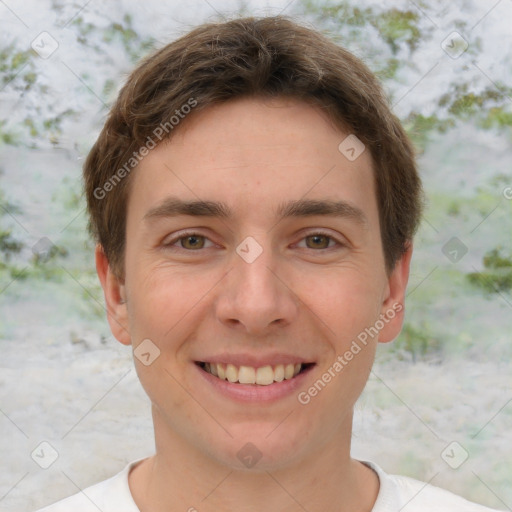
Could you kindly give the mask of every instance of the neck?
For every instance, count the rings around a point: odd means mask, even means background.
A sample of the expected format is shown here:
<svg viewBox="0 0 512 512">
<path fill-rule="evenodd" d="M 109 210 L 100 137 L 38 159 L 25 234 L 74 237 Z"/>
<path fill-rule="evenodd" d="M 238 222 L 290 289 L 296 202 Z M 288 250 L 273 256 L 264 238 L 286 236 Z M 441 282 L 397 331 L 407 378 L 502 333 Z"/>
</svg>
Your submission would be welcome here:
<svg viewBox="0 0 512 512">
<path fill-rule="evenodd" d="M 154 409 L 153 413 L 155 429 L 156 454 L 140 463 L 129 475 L 129 485 L 135 501 L 141 512 L 212 512 L 220 510 L 236 510 L 240 512 L 262 512 L 270 510 L 281 510 L 285 512 L 331 512 L 371 512 L 379 491 L 379 481 L 375 472 L 363 464 L 350 458 L 350 445 L 352 414 L 338 430 L 342 435 L 337 434 L 310 453 L 302 454 L 290 464 L 258 469 L 258 464 L 247 470 L 240 470 L 238 465 L 231 466 L 216 459 L 214 453 L 207 454 L 198 450 L 175 432 L 165 428 L 165 424 Z"/>
</svg>

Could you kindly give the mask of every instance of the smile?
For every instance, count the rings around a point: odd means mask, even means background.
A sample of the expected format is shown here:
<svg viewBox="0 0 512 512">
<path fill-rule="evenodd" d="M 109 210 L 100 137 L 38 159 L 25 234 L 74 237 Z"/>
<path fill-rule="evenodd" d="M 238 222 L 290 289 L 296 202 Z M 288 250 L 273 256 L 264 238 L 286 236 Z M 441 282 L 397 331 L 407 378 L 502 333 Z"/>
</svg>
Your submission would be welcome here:
<svg viewBox="0 0 512 512">
<path fill-rule="evenodd" d="M 222 380 L 237 384 L 267 386 L 285 380 L 290 380 L 311 367 L 314 363 L 281 364 L 261 366 L 257 368 L 249 366 L 219 363 L 197 362 L 196 364 L 206 372 Z"/>
</svg>

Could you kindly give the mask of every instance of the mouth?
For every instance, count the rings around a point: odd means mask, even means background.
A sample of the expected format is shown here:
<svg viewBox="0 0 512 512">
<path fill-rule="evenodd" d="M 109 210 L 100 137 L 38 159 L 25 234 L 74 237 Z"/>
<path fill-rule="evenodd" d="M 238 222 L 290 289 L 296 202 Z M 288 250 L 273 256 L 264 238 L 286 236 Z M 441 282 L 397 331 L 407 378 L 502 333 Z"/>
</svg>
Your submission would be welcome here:
<svg viewBox="0 0 512 512">
<path fill-rule="evenodd" d="M 205 372 L 221 380 L 234 384 L 253 386 L 267 386 L 285 381 L 289 381 L 309 371 L 316 363 L 295 363 L 268 365 L 255 368 L 251 366 L 239 366 L 229 363 L 218 363 L 197 361 L 194 363 Z"/>
</svg>

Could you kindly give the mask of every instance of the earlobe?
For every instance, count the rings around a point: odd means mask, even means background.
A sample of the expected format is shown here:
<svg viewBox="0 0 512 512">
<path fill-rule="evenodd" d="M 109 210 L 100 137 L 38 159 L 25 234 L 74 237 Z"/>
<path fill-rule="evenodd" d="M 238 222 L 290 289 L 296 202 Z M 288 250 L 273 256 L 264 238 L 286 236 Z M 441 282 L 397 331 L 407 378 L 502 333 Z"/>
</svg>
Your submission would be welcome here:
<svg viewBox="0 0 512 512">
<path fill-rule="evenodd" d="M 413 249 L 412 241 L 410 242 L 405 252 L 395 266 L 388 279 L 387 293 L 382 304 L 381 312 L 381 316 L 384 326 L 379 333 L 379 342 L 384 343 L 391 342 L 399 335 L 403 325 L 405 308 L 405 297 L 409 276 L 410 265 Z"/>
<path fill-rule="evenodd" d="M 106 305 L 107 317 L 113 336 L 120 342 L 126 345 L 132 344 L 128 329 L 128 315 L 126 303 L 126 292 L 124 284 L 115 274 L 112 270 L 102 246 L 98 244 L 95 250 L 96 270 L 103 289 Z"/>
</svg>

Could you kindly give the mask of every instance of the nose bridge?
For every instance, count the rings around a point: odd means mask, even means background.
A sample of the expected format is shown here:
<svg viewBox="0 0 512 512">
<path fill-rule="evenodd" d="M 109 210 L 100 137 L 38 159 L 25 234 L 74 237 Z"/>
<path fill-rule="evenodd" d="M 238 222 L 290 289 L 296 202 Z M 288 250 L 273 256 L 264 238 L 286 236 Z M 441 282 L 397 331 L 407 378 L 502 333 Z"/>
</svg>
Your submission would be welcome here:
<svg viewBox="0 0 512 512">
<path fill-rule="evenodd" d="M 250 263 L 244 260 L 237 263 L 236 275 L 239 280 L 239 287 L 237 291 L 239 296 L 257 297 L 267 300 L 277 297 L 277 280 L 275 272 L 271 269 L 277 267 L 272 260 L 274 259 L 269 249 L 264 257 L 263 253 L 254 261 Z"/>
<path fill-rule="evenodd" d="M 235 262 L 235 276 L 237 281 L 235 290 L 239 300 L 243 299 L 245 303 L 249 304 L 251 300 L 262 305 L 261 307 L 269 307 L 271 301 L 276 302 L 278 293 L 275 273 L 271 269 L 276 268 L 276 257 L 273 253 L 268 237 L 264 238 L 260 236 L 261 245 L 254 237 L 247 237 L 236 249 L 237 257 L 234 258 Z"/>
<path fill-rule="evenodd" d="M 248 237 L 242 241 L 236 249 L 233 259 L 233 268 L 228 277 L 228 282 L 220 301 L 217 313 L 221 321 L 244 325 L 247 331 L 256 332 L 267 328 L 278 320 L 282 323 L 289 323 L 296 313 L 296 300 L 292 293 L 279 276 L 279 263 L 277 255 L 273 253 L 269 238 L 262 235 L 258 238 Z"/>
</svg>

